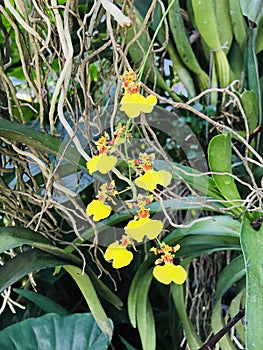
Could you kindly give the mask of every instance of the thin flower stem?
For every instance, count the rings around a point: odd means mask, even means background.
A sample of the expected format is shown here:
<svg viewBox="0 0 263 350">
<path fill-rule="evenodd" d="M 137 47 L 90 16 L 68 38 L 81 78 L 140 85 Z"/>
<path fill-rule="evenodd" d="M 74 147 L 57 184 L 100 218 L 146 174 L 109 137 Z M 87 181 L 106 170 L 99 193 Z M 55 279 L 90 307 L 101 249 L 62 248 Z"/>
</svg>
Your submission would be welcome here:
<svg viewBox="0 0 263 350">
<path fill-rule="evenodd" d="M 162 25 L 165 19 L 165 18 L 169 12 L 170 9 L 173 5 L 175 1 L 176 0 L 172 0 L 167 9 L 164 13 L 157 27 L 152 39 L 150 43 L 147 51 L 145 57 L 144 62 L 138 74 L 138 81 L 140 81 L 142 77 L 143 72 L 146 64 L 147 59 L 151 51 L 155 40 Z"/>
</svg>

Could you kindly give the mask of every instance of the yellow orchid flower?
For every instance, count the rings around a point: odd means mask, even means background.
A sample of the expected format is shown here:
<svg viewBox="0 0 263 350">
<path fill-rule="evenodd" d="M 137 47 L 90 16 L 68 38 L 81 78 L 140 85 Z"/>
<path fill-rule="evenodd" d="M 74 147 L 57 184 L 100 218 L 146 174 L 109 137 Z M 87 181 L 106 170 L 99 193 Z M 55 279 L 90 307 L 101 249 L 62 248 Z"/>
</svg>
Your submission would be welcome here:
<svg viewBox="0 0 263 350">
<path fill-rule="evenodd" d="M 151 240 L 156 238 L 159 235 L 163 228 L 163 224 L 161 221 L 157 220 L 152 220 L 147 217 L 145 218 L 141 218 L 138 220 L 132 220 L 126 225 L 125 230 L 126 234 L 130 236 L 138 242 L 142 241 L 145 235 Z"/>
<path fill-rule="evenodd" d="M 157 99 L 155 96 L 151 95 L 146 98 L 139 93 L 138 92 L 130 94 L 130 93 L 125 92 L 120 102 L 121 106 L 120 110 L 125 112 L 129 118 L 134 118 L 138 116 L 139 116 L 141 112 L 147 113 L 151 113 L 155 104 L 157 103 Z"/>
<path fill-rule="evenodd" d="M 164 170 L 156 171 L 152 169 L 153 170 L 147 170 L 144 175 L 142 175 L 135 179 L 135 185 L 139 187 L 144 189 L 147 191 L 152 191 L 156 188 L 158 184 L 163 186 L 166 187 L 170 185 L 172 177 L 172 175 L 168 172 Z"/>
<path fill-rule="evenodd" d="M 113 261 L 112 267 L 117 269 L 129 265 L 133 258 L 133 253 L 127 250 L 125 246 L 120 245 L 118 241 L 113 242 L 115 243 L 110 244 L 110 245 L 106 250 L 104 254 L 104 257 L 106 261 L 114 260 Z"/>
<path fill-rule="evenodd" d="M 94 221 L 98 221 L 106 218 L 110 215 L 111 211 L 111 207 L 108 205 L 104 204 L 101 200 L 95 200 L 97 199 L 93 200 L 92 201 L 87 207 L 86 212 L 87 216 L 89 216 L 93 215 L 93 219 Z"/>
<path fill-rule="evenodd" d="M 104 174 L 108 173 L 116 164 L 117 163 L 117 159 L 115 156 L 103 154 L 100 154 L 96 156 L 91 157 L 93 158 L 87 162 L 86 165 L 88 169 L 90 174 L 92 174 L 96 171 L 98 171 Z"/>
<path fill-rule="evenodd" d="M 186 270 L 181 266 L 168 263 L 169 264 L 159 265 L 155 266 L 153 270 L 153 276 L 161 283 L 169 285 L 172 281 L 173 282 L 177 284 L 182 284 L 186 281 L 187 274 Z"/>
</svg>

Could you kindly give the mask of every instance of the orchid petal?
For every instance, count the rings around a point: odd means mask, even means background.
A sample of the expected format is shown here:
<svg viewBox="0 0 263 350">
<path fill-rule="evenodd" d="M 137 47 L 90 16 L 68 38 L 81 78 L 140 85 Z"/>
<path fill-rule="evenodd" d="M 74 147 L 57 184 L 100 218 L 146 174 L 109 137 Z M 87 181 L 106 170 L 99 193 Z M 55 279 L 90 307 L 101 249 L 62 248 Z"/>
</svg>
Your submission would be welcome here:
<svg viewBox="0 0 263 350">
<path fill-rule="evenodd" d="M 116 164 L 117 162 L 117 158 L 114 156 L 110 155 L 110 156 L 104 154 L 100 154 L 96 156 L 91 157 L 93 158 L 87 162 L 86 165 L 90 173 L 91 174 L 92 174 L 96 171 L 98 171 L 104 174 L 108 173 Z"/>
<path fill-rule="evenodd" d="M 116 241 L 110 245 L 106 250 L 104 254 L 104 257 L 106 261 L 114 260 L 113 261 L 112 267 L 117 269 L 129 265 L 133 258 L 133 253 L 129 251 L 123 246 L 120 245 L 118 241 Z"/>
<path fill-rule="evenodd" d="M 158 265 L 154 267 L 153 272 L 153 276 L 161 283 L 169 285 L 172 281 L 173 282 L 177 284 L 183 284 L 185 281 L 187 276 L 187 272 L 186 271 L 182 266 L 178 265 L 168 264 L 164 264 L 166 265 Z"/>
<path fill-rule="evenodd" d="M 157 103 L 157 99 L 155 96 L 151 95 L 146 98 L 139 93 L 138 92 L 133 94 L 125 93 L 124 94 L 120 102 L 121 106 L 120 110 L 125 112 L 129 118 L 134 118 L 140 115 L 140 112 L 149 113 L 151 113 L 155 104 Z"/>
<path fill-rule="evenodd" d="M 93 200 L 87 207 L 86 212 L 87 216 L 89 216 L 93 215 L 93 219 L 94 221 L 98 221 L 106 218 L 110 215 L 111 211 L 111 207 L 110 206 L 103 203 L 102 201 L 98 200 Z"/>
<path fill-rule="evenodd" d="M 154 239 L 159 235 L 163 228 L 163 224 L 161 221 L 157 220 L 152 220 L 148 218 L 141 218 L 138 220 L 131 220 L 127 225 L 125 228 L 126 233 L 138 242 L 142 241 L 144 236 L 146 235 L 150 240 Z"/>
<path fill-rule="evenodd" d="M 153 170 L 147 170 L 144 175 L 142 175 L 135 179 L 135 185 L 139 187 L 144 189 L 148 191 L 152 191 L 156 188 L 158 184 L 163 186 L 166 187 L 170 184 L 172 177 L 172 175 L 168 172 L 164 170 L 157 171 Z"/>
</svg>

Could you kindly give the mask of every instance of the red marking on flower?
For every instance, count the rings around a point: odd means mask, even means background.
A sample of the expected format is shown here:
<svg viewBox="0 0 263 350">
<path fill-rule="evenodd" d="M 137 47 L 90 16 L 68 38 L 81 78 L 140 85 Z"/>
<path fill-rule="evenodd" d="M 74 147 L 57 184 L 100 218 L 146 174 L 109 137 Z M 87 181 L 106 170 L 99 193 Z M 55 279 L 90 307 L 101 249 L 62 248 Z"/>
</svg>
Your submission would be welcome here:
<svg viewBox="0 0 263 350">
<path fill-rule="evenodd" d="M 153 168 L 153 163 L 148 161 L 146 161 L 142 166 L 142 168 L 145 172 L 149 170 L 152 170 Z"/>
<path fill-rule="evenodd" d="M 106 199 L 106 195 L 102 193 L 99 193 L 97 196 L 98 200 L 102 201 L 102 202 Z"/>
<path fill-rule="evenodd" d="M 128 238 L 126 237 L 128 236 L 123 236 L 121 240 L 121 245 L 126 248 L 129 243 L 130 243 Z"/>
<path fill-rule="evenodd" d="M 167 254 L 162 257 L 162 258 L 165 264 L 172 264 L 173 262 L 173 256 L 171 254 Z"/>
<path fill-rule="evenodd" d="M 128 85 L 125 90 L 126 90 L 126 92 L 132 95 L 133 94 L 134 94 L 138 93 L 139 89 L 139 84 L 133 83 L 132 83 Z"/>
<path fill-rule="evenodd" d="M 142 208 L 138 211 L 137 212 L 139 218 L 148 218 L 149 216 L 150 209 L 149 211 L 149 209 L 145 209 L 144 207 Z"/>
<path fill-rule="evenodd" d="M 107 152 L 108 148 L 107 146 L 101 146 L 103 147 L 98 147 L 99 153 L 99 154 L 103 154 Z"/>
</svg>

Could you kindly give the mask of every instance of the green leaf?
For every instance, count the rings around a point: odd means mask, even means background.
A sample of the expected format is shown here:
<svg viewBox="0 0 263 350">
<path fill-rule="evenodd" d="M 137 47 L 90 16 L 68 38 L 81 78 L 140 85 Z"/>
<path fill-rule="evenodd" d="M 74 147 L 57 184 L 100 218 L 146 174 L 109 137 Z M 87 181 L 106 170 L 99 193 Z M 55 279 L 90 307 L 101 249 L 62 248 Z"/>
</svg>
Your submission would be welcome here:
<svg viewBox="0 0 263 350">
<path fill-rule="evenodd" d="M 262 16 L 259 22 L 256 35 L 256 52 L 257 54 L 263 50 L 263 16 Z"/>
<path fill-rule="evenodd" d="M 49 241 L 39 233 L 38 233 L 27 228 L 15 227 L 0 227 L 0 253 L 13 248 L 19 247 L 26 244 L 39 249 L 64 262 L 76 265 L 80 267 L 83 265 L 83 261 L 76 256 L 62 249 L 55 246 L 51 245 Z M 118 309 L 120 309 L 123 304 L 116 294 L 115 294 L 100 280 L 88 265 L 85 269 L 92 281 L 97 291 L 101 296 Z M 61 266 L 62 264 L 57 265 Z"/>
<path fill-rule="evenodd" d="M 0 253 L 4 252 L 4 251 L 18 247 L 27 244 L 31 244 L 34 242 L 45 243 L 49 243 L 49 240 L 44 237 L 39 233 L 31 230 L 27 228 L 18 227 L 14 226 L 10 227 L 0 227 Z"/>
<path fill-rule="evenodd" d="M 71 276 L 75 280 L 89 307 L 92 314 L 98 325 L 107 338 L 111 340 L 113 329 L 112 331 L 112 326 L 107 317 L 104 311 L 98 298 L 97 294 L 91 281 L 87 274 L 82 274 L 82 270 L 75 266 L 64 266 L 64 268 Z"/>
<path fill-rule="evenodd" d="M 221 307 L 221 300 L 219 301 L 217 301 L 213 309 L 211 320 L 211 324 L 214 335 L 215 334 L 226 325 L 222 316 Z M 226 334 L 221 338 L 219 342 L 220 346 L 220 349 L 229 350 L 235 350 L 236 348 L 233 344 L 228 334 Z"/>
<path fill-rule="evenodd" d="M 42 349 L 49 350 L 74 350 L 107 350 L 110 341 L 105 336 L 99 329 L 90 313 L 85 314 L 78 314 L 63 316 L 55 314 L 50 314 L 35 318 L 28 319 L 8 327 L 0 332 L 0 348 L 3 350 L 38 350 Z"/>
<path fill-rule="evenodd" d="M 136 350 L 133 346 L 128 343 L 124 338 L 120 336 L 120 338 L 122 342 L 125 346 L 126 350 Z"/>
<path fill-rule="evenodd" d="M 243 289 L 233 300 L 232 299 L 229 309 L 229 311 L 232 319 L 235 315 L 237 315 L 240 310 L 241 309 L 243 308 L 242 303 L 243 295 L 245 294 Z M 242 320 L 240 320 L 236 323 L 235 327 L 236 331 L 241 339 L 242 343 L 245 344 L 245 332 L 244 327 L 242 323 Z"/>
<path fill-rule="evenodd" d="M 83 170 L 87 171 L 85 165 L 86 161 L 80 155 L 75 148 L 69 147 L 59 139 L 53 136 L 47 134 L 28 127 L 22 124 L 7 120 L 3 119 L 0 119 L 0 136 L 12 141 L 16 141 L 33 147 L 41 151 L 57 155 L 61 149 L 66 150 L 64 154 L 64 159 L 75 165 Z"/>
<path fill-rule="evenodd" d="M 62 316 L 69 314 L 69 313 L 66 309 L 49 298 L 41 294 L 28 290 L 14 288 L 13 291 L 25 298 L 29 300 L 35 304 L 40 308 L 47 313 L 55 313 Z"/>
<path fill-rule="evenodd" d="M 242 11 L 239 0 L 230 0 L 229 3 L 230 10 L 230 14 L 232 21 L 233 29 L 235 38 L 240 49 L 243 54 L 244 50 L 247 38 L 247 28 L 244 17 L 243 16 Z"/>
<path fill-rule="evenodd" d="M 237 205 L 241 203 L 241 200 L 239 203 L 240 196 L 233 178 L 231 175 L 223 174 L 226 173 L 232 174 L 231 161 L 232 152 L 231 151 L 231 137 L 230 133 L 225 134 L 221 134 L 216 136 L 210 141 L 208 149 L 208 159 L 211 172 L 223 173 L 221 174 L 213 174 L 213 178 L 218 188 L 225 199 L 229 201 L 236 201 L 231 203 L 233 205 Z M 241 213 L 243 209 L 241 208 L 232 209 L 232 213 Z"/>
<path fill-rule="evenodd" d="M 246 336 L 247 350 L 254 350 L 263 349 L 263 339 L 260 325 L 263 325 L 263 274 L 262 270 L 263 262 L 263 224 L 258 231 L 252 228 L 250 221 L 245 217 L 243 217 L 241 232 L 241 245 L 244 257 L 246 272 Z M 259 216 L 263 216 L 262 212 Z"/>
<path fill-rule="evenodd" d="M 225 322 L 222 316 L 221 309 L 221 302 L 222 304 L 221 298 L 225 292 L 245 275 L 245 270 L 244 266 L 243 255 L 240 255 L 234 259 L 226 266 L 222 272 L 218 281 L 215 295 L 216 303 L 213 309 L 211 323 L 214 334 L 218 332 L 222 328 L 225 326 Z M 228 335 L 225 335 L 219 342 L 222 349 L 235 349 L 233 344 Z"/>
<path fill-rule="evenodd" d="M 262 16 L 263 14 L 263 1 L 261 0 L 240 0 L 241 7 L 244 15 L 248 17 L 250 20 L 258 24 L 258 22 Z"/>
<path fill-rule="evenodd" d="M 228 249 L 240 250 L 239 233 L 240 235 L 240 222 L 227 216 L 215 216 L 210 219 L 203 221 L 198 221 L 190 227 L 188 228 L 177 229 L 173 231 L 165 238 L 165 242 L 170 245 L 173 246 L 178 243 L 182 246 L 176 255 L 179 256 L 198 256 L 210 252 Z"/>
<path fill-rule="evenodd" d="M 18 255 L 12 259 L 8 260 L 3 266 L 0 266 L 0 292 L 1 292 L 25 276 L 29 273 L 42 269 L 51 268 L 57 266 L 65 265 L 65 261 L 63 261 L 49 254 L 37 249 L 31 249 L 27 251 Z"/>
<path fill-rule="evenodd" d="M 217 284 L 216 292 L 215 296 L 216 300 L 221 300 L 222 297 L 225 292 L 229 289 L 239 280 L 243 277 L 245 276 L 245 268 L 243 256 L 242 254 L 232 260 L 223 270 L 220 275 L 220 277 Z"/>
<path fill-rule="evenodd" d="M 152 257 L 147 259 L 140 267 L 136 272 L 133 278 L 130 288 L 128 296 L 128 313 L 130 321 L 133 327 L 135 328 L 137 323 L 136 324 L 137 319 L 136 318 L 137 312 L 137 308 L 138 304 L 137 303 L 138 297 L 138 293 L 140 289 L 141 281 L 143 277 L 154 260 L 152 255 Z"/>
<path fill-rule="evenodd" d="M 176 163 L 172 163 L 173 167 L 173 172 L 176 174 L 172 176 L 178 180 L 182 179 L 181 181 L 185 180 L 193 189 L 200 191 L 201 194 L 207 196 L 217 199 L 222 199 L 220 192 L 216 189 L 216 185 L 214 180 L 210 176 L 204 175 L 199 171 L 193 168 L 189 167 Z M 165 170 L 170 171 L 169 165 L 166 161 L 162 160 L 155 160 L 154 165 L 157 171 L 162 169 Z"/>
<path fill-rule="evenodd" d="M 179 316 L 183 326 L 189 346 L 192 350 L 196 350 L 200 348 L 203 342 L 197 334 L 193 324 L 192 323 L 187 314 L 187 311 L 185 306 L 184 293 L 184 286 L 182 285 L 177 285 L 173 283 L 171 286 L 171 290 L 174 303 Z"/>
<path fill-rule="evenodd" d="M 151 57 L 149 56 L 145 59 L 145 55 L 147 52 L 150 43 L 147 36 L 146 31 L 142 31 L 142 32 L 137 41 L 136 41 L 131 45 L 129 45 L 132 41 L 134 37 L 134 27 L 127 30 L 126 42 L 129 47 L 129 53 L 131 57 L 134 62 L 139 62 L 145 65 L 144 70 L 144 74 L 149 74 L 149 80 L 156 83 L 158 87 L 169 93 L 173 100 L 178 102 L 182 102 L 181 98 L 175 93 L 172 90 L 166 83 L 160 72 L 156 66 L 153 62 Z M 143 19 L 138 11 L 135 9 L 136 18 L 138 25 L 136 25 L 136 31 L 139 32 L 143 23 Z"/>
<path fill-rule="evenodd" d="M 86 265 L 85 270 L 91 280 L 97 291 L 103 298 L 113 305 L 119 310 L 123 304 L 121 300 L 101 281 L 90 267 Z M 63 249 L 53 246 L 49 244 L 37 243 L 31 243 L 32 246 L 47 252 L 61 259 L 65 262 L 81 267 L 83 266 L 83 261 L 79 258 Z"/>
<path fill-rule="evenodd" d="M 258 99 L 254 91 L 251 91 L 247 90 L 242 93 L 241 97 L 242 105 L 244 109 L 247 118 L 250 134 L 255 129 L 258 123 L 258 116 L 259 110 L 258 105 L 259 107 Z"/>
<path fill-rule="evenodd" d="M 145 273 L 145 274 L 140 280 L 140 284 L 138 290 L 137 298 L 136 303 L 136 314 L 138 329 L 140 336 L 142 344 L 143 350 L 151 350 L 156 348 L 156 336 L 154 318 L 152 308 L 148 296 L 149 290 L 153 276 L 152 273 L 152 268 Z"/>
</svg>

